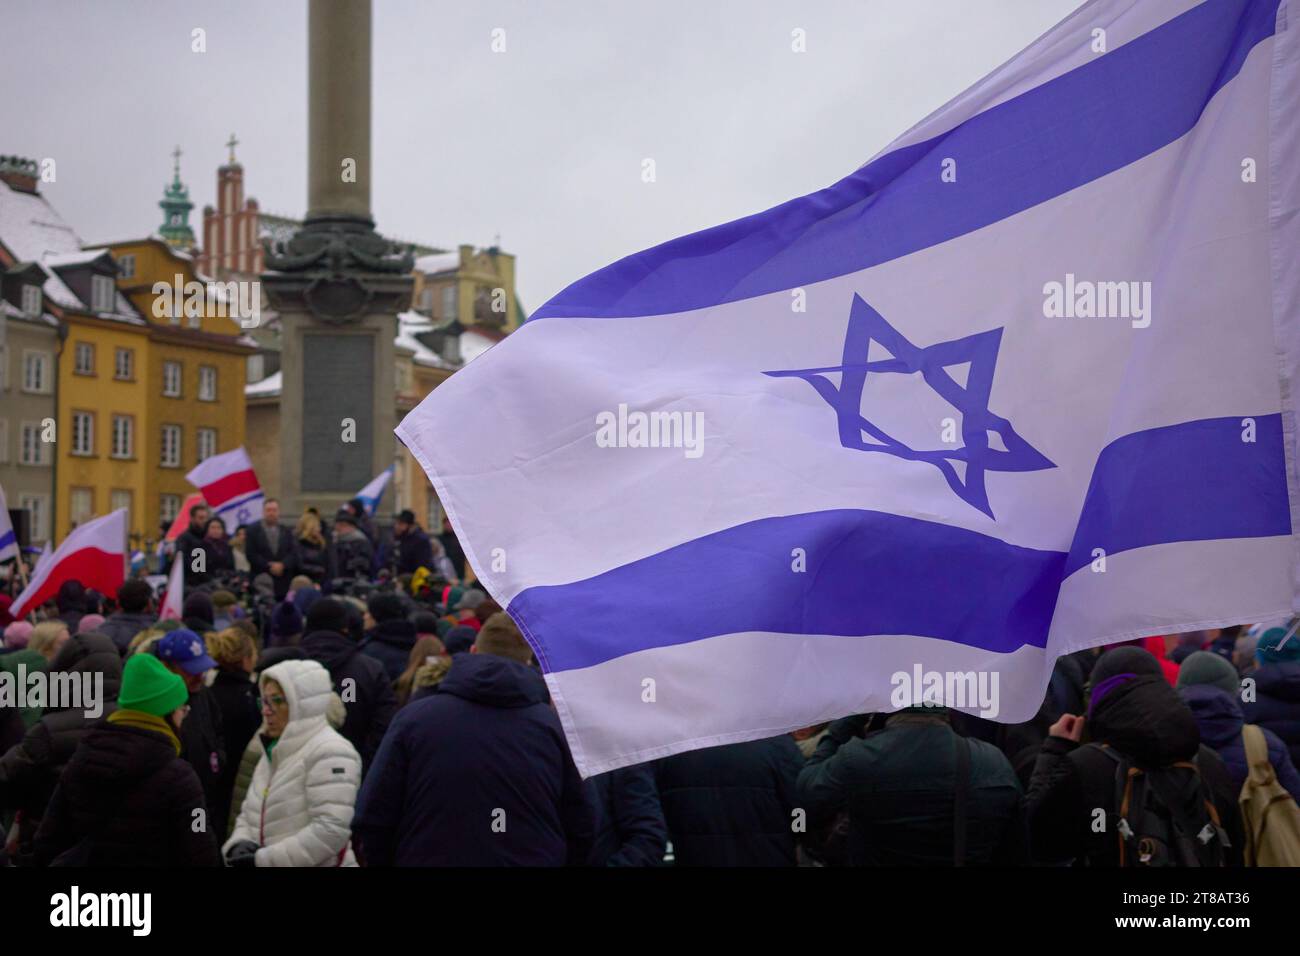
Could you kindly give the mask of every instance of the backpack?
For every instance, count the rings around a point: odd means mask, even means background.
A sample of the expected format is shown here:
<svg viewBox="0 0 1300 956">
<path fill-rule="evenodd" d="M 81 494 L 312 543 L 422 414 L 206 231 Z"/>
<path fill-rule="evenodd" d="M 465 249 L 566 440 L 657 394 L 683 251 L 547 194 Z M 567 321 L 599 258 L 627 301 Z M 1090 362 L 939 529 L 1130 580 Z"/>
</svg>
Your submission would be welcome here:
<svg viewBox="0 0 1300 956">
<path fill-rule="evenodd" d="M 1290 794 L 1279 783 L 1269 760 L 1267 744 L 1263 731 L 1255 725 L 1245 724 L 1242 735 L 1248 764 L 1248 774 L 1238 798 L 1246 837 L 1244 850 L 1246 866 L 1267 867 L 1282 866 L 1291 867 L 1300 866 L 1300 809 Z"/>
<path fill-rule="evenodd" d="M 1118 821 L 1114 829 L 1119 843 L 1118 863 L 1122 867 L 1220 867 L 1226 865 L 1226 850 L 1230 845 L 1208 787 L 1195 760 L 1177 762 L 1161 768 L 1141 768 L 1107 745 L 1098 748 L 1116 763 L 1114 813 Z"/>
</svg>

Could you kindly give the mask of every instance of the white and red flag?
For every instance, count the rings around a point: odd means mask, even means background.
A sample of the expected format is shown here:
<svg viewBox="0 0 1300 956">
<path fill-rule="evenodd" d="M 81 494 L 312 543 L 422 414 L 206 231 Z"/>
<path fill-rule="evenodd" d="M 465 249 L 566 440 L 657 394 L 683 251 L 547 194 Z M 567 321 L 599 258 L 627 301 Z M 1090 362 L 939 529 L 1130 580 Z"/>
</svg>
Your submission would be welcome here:
<svg viewBox="0 0 1300 956">
<path fill-rule="evenodd" d="M 185 555 L 178 553 L 174 556 L 168 583 L 162 599 L 159 615 L 159 621 L 165 621 L 170 619 L 181 620 L 183 615 L 184 587 L 184 565 Z"/>
<path fill-rule="evenodd" d="M 103 517 L 92 520 L 74 529 L 53 553 L 39 562 L 28 585 L 13 603 L 9 612 L 16 618 L 20 618 L 56 595 L 61 585 L 68 580 L 77 580 L 87 588 L 93 588 L 104 594 L 114 594 L 125 579 L 127 513 L 125 509 L 119 509 Z"/>
<path fill-rule="evenodd" d="M 222 519 L 229 535 L 241 525 L 248 524 L 261 519 L 264 497 L 247 451 L 242 447 L 206 459 L 187 474 L 187 480 L 200 489 L 214 516 Z"/>
</svg>

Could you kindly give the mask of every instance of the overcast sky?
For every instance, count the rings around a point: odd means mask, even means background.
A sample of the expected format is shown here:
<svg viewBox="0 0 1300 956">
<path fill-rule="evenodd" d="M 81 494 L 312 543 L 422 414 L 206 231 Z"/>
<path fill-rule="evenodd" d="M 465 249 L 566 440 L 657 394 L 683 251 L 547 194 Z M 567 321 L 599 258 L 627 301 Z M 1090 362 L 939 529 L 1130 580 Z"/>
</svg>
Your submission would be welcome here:
<svg viewBox="0 0 1300 956">
<path fill-rule="evenodd" d="M 437 246 L 489 245 L 499 232 L 503 249 L 518 256 L 518 292 L 530 313 L 571 281 L 624 255 L 679 235 L 755 212 L 830 184 L 849 173 L 906 129 L 1016 53 L 1080 5 L 1079 0 L 599 0 L 374 0 L 373 206 L 378 226 L 387 235 Z M 5 90 L 0 153 L 57 160 L 57 180 L 42 191 L 87 242 L 134 238 L 156 230 L 174 145 L 183 148 L 182 173 L 196 206 L 190 224 L 200 233 L 202 206 L 215 203 L 215 174 L 231 132 L 237 133 L 247 192 L 267 211 L 301 217 L 306 203 L 306 0 L 4 0 L 0 78 Z M 206 29 L 207 52 L 191 52 L 193 28 Z M 642 182 L 642 160 L 655 159 L 657 182 Z M 493 29 L 505 29 L 506 52 L 491 52 Z M 791 51 L 794 29 L 806 31 L 806 53 Z"/>
</svg>

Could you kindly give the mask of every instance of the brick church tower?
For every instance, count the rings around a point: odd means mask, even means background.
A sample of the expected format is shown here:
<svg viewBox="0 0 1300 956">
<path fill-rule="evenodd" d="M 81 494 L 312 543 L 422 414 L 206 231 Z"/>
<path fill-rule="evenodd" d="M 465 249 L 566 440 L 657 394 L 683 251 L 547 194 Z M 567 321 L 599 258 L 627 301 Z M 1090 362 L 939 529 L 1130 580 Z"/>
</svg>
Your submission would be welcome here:
<svg viewBox="0 0 1300 956">
<path fill-rule="evenodd" d="M 259 239 L 259 209 L 256 199 L 244 199 L 243 168 L 236 160 L 234 149 L 238 143 L 233 134 L 226 145 L 230 148 L 229 162 L 218 169 L 217 209 L 207 206 L 203 209 L 202 249 L 196 260 L 199 270 L 210 276 L 223 279 L 233 274 L 256 275 L 263 271 L 263 253 Z"/>
</svg>

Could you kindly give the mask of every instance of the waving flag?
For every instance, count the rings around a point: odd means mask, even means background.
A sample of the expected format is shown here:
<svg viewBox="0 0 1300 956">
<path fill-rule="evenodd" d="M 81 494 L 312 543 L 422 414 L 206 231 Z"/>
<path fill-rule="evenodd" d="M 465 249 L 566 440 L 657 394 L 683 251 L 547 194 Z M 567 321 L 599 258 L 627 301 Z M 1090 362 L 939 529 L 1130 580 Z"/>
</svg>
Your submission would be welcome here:
<svg viewBox="0 0 1300 956">
<path fill-rule="evenodd" d="M 173 559 L 172 566 L 159 611 L 159 621 L 165 621 L 171 619 L 180 620 L 183 615 L 184 589 L 184 561 L 186 556 L 177 553 Z"/>
<path fill-rule="evenodd" d="M 261 519 L 264 497 L 247 451 L 242 447 L 206 459 L 187 474 L 186 479 L 201 490 L 203 498 L 212 510 L 212 515 L 223 520 L 228 534 L 233 534 L 240 525 L 248 524 Z M 184 513 L 188 523 L 188 508 Z"/>
<path fill-rule="evenodd" d="M 0 489 L 0 562 L 20 558 L 20 549 L 9 513 L 2 487 Z"/>
<path fill-rule="evenodd" d="M 190 518 L 190 510 L 193 505 L 205 503 L 203 494 L 195 492 L 187 496 L 181 505 L 162 541 L 158 545 L 158 553 L 162 553 L 165 542 L 175 541 L 189 526 Z"/>
<path fill-rule="evenodd" d="M 479 577 L 521 626 L 543 668 L 577 762 L 584 775 L 697 747 L 768 736 L 858 711 L 888 711 L 931 700 L 1011 723 L 1034 715 L 1058 655 L 1106 642 L 1284 616 L 1296 607 L 1296 412 L 1300 319 L 1300 9 L 1282 0 L 1096 0 L 828 189 L 628 257 L 563 290 L 509 338 L 439 386 L 396 430 L 428 472 Z"/>
<path fill-rule="evenodd" d="M 55 596 L 63 583 L 70 580 L 80 581 L 86 588 L 93 588 L 104 594 L 114 594 L 125 579 L 127 513 L 125 509 L 119 509 L 109 514 L 77 526 L 48 558 L 43 556 L 36 566 L 29 584 L 15 600 L 9 612 L 16 618 L 20 618 Z"/>
<path fill-rule="evenodd" d="M 389 466 L 358 492 L 357 497 L 362 501 L 367 514 L 374 514 L 394 473 L 394 466 Z"/>
</svg>

